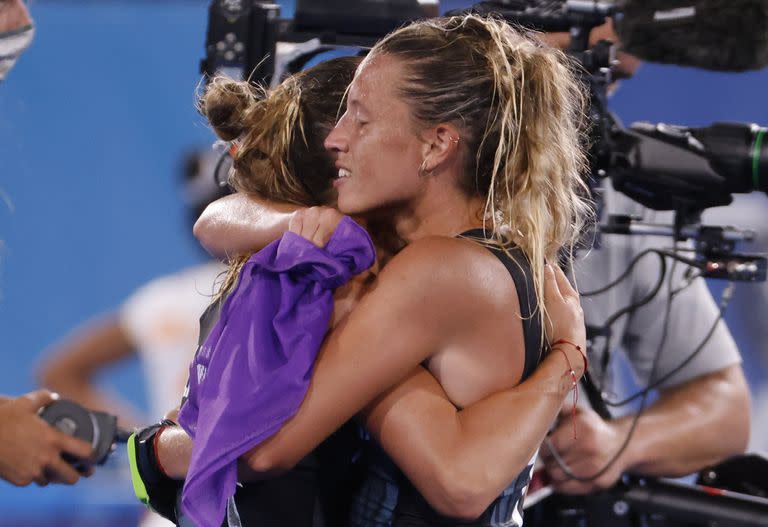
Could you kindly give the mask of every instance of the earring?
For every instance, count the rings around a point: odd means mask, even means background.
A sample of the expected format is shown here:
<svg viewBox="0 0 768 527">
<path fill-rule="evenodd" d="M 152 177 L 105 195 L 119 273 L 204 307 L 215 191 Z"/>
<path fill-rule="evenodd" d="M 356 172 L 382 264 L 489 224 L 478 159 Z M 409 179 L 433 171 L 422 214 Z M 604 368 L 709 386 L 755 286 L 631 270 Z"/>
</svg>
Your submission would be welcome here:
<svg viewBox="0 0 768 527">
<path fill-rule="evenodd" d="M 427 177 L 431 175 L 431 171 L 426 169 L 426 165 L 427 161 L 428 160 L 424 159 L 418 170 L 418 176 L 421 177 Z"/>
<path fill-rule="evenodd" d="M 460 138 L 458 137 L 454 138 L 452 138 L 450 139 L 452 143 L 457 144 L 459 143 Z"/>
</svg>

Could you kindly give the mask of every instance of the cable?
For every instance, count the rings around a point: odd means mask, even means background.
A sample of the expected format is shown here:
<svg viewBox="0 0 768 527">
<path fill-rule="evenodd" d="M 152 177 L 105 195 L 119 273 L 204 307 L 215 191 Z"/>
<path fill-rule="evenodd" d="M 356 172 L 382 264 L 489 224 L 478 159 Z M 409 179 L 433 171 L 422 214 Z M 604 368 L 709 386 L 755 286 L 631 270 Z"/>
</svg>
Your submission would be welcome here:
<svg viewBox="0 0 768 527">
<path fill-rule="evenodd" d="M 598 290 L 595 294 L 606 291 L 628 276 L 629 271 L 636 265 L 640 258 L 650 253 L 656 253 L 660 258 L 661 270 L 659 276 L 659 280 L 653 288 L 651 292 L 641 299 L 619 310 L 608 317 L 604 325 L 598 328 L 599 332 L 605 336 L 606 340 L 602 356 L 599 380 L 600 387 L 604 386 L 607 369 L 610 359 L 610 346 L 611 328 L 614 323 L 623 316 L 632 313 L 652 300 L 659 292 L 666 274 L 666 264 L 665 257 L 671 258 L 676 262 L 682 262 L 692 267 L 700 268 L 701 264 L 695 260 L 681 256 L 676 245 L 672 251 L 657 249 L 648 249 L 635 256 L 621 276 L 606 286 Z M 689 279 L 688 283 L 677 290 L 670 292 L 672 297 L 691 285 L 693 279 Z"/>
<path fill-rule="evenodd" d="M 626 278 L 640 260 L 645 256 L 651 253 L 658 253 L 659 249 L 646 249 L 637 255 L 631 260 L 626 269 L 620 276 L 613 281 L 599 289 L 591 291 L 579 293 L 581 297 L 587 297 L 599 295 L 609 290 L 617 285 Z"/>
<path fill-rule="evenodd" d="M 565 461 L 559 454 L 547 437 L 544 441 L 558 466 L 572 480 L 583 482 L 593 481 L 601 476 L 613 466 L 629 445 L 642 415 L 647 407 L 647 399 L 650 392 L 684 368 L 697 356 L 712 337 L 733 295 L 734 285 L 731 280 L 721 298 L 718 315 L 702 341 L 681 363 L 658 379 L 654 380 L 668 335 L 672 300 L 683 291 L 692 285 L 695 280 L 700 277 L 701 273 L 685 277 L 685 283 L 676 289 L 673 288 L 674 270 L 678 263 L 685 263 L 692 267 L 700 268 L 700 264 L 694 260 L 680 256 L 676 242 L 671 252 L 653 249 L 646 250 L 635 257 L 624 272 L 609 285 L 590 293 L 594 295 L 608 290 L 626 278 L 631 270 L 644 255 L 653 252 L 660 256 L 661 268 L 659 281 L 645 297 L 619 310 L 610 316 L 603 328 L 607 329 L 622 316 L 638 309 L 649 302 L 658 294 L 666 274 L 667 282 L 667 297 L 661 338 L 653 362 L 649 376 L 650 381 L 646 387 L 629 397 L 617 402 L 605 401 L 606 405 L 614 407 L 623 406 L 639 398 L 641 399 L 640 406 L 634 415 L 626 437 L 617 451 L 600 470 L 588 476 L 579 476 L 572 472 Z M 665 256 L 673 259 L 673 266 L 667 276 Z"/>
<path fill-rule="evenodd" d="M 688 365 L 703 349 L 712 337 L 719 323 L 723 318 L 726 309 L 733 295 L 734 288 L 734 284 L 731 280 L 723 292 L 719 306 L 719 312 L 713 323 L 704 338 L 694 350 L 678 365 L 660 378 L 649 383 L 646 387 L 632 395 L 622 400 L 614 402 L 608 400 L 604 401 L 607 406 L 616 407 L 623 406 L 635 400 L 643 394 L 657 388 Z M 690 284 L 677 290 L 675 293 L 679 292 Z"/>
<path fill-rule="evenodd" d="M 593 474 L 586 476 L 579 476 L 573 473 L 551 443 L 548 438 L 544 440 L 559 468 L 571 479 L 580 482 L 591 482 L 598 478 L 610 469 L 625 451 L 635 432 L 641 416 L 646 408 L 648 392 L 646 391 L 642 396 L 640 407 L 633 417 L 632 422 L 625 438 L 618 450 L 606 463 L 603 467 Z M 660 361 L 661 352 L 667 339 L 672 299 L 672 278 L 674 274 L 674 269 L 678 262 L 679 258 L 674 258 L 673 266 L 668 276 L 668 295 L 665 310 L 664 324 L 662 329 L 662 333 L 657 352 L 651 369 L 650 378 L 653 377 Z M 666 271 L 666 263 L 662 257 L 664 271 L 661 275 L 660 284 L 663 284 Z M 660 288 L 659 282 L 654 289 L 654 297 Z M 663 251 L 651 250 L 661 254 Z"/>
<path fill-rule="evenodd" d="M 663 284 L 664 279 L 666 275 L 666 266 L 665 253 L 657 249 L 647 249 L 634 258 L 628 267 L 629 271 L 639 261 L 641 257 L 651 253 L 656 254 L 660 259 L 660 266 L 659 279 L 651 291 L 642 298 L 620 309 L 608 317 L 602 327 L 598 328 L 601 333 L 605 335 L 605 343 L 600 366 L 599 380 L 600 390 L 604 386 L 611 353 L 611 328 L 615 322 L 625 315 L 631 313 L 650 302 L 657 295 Z M 619 283 L 621 279 L 629 273 L 626 270 L 619 279 L 614 281 L 612 287 Z"/>
</svg>

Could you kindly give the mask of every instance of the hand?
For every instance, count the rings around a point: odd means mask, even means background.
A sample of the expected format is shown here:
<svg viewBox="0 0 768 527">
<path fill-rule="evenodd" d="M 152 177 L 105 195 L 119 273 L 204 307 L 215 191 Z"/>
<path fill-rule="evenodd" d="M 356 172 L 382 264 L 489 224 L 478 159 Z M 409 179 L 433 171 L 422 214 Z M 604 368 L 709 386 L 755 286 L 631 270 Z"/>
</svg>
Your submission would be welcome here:
<svg viewBox="0 0 768 527">
<path fill-rule="evenodd" d="M 290 221 L 288 230 L 305 238 L 319 247 L 323 247 L 327 244 L 336 228 L 343 216 L 338 210 L 328 207 L 312 207 L 310 208 L 297 210 L 293 215 Z"/>
<path fill-rule="evenodd" d="M 590 477 L 603 469 L 616 455 L 626 438 L 625 422 L 619 421 L 604 421 L 593 410 L 586 408 L 578 408 L 574 417 L 572 407 L 566 404 L 561 412 L 559 423 L 541 449 L 541 458 L 556 490 L 568 494 L 586 494 L 610 488 L 618 481 L 624 471 L 629 467 L 627 451 L 623 452 L 615 462 L 601 475 L 593 480 L 583 482 L 570 478 L 558 465 L 551 452 L 550 445 L 555 449 L 572 473 L 580 477 Z M 574 440 L 574 418 L 577 437 Z"/>
<path fill-rule="evenodd" d="M 586 330 L 583 312 L 577 291 L 573 288 L 562 270 L 558 267 L 547 264 L 545 268 L 544 283 L 544 297 L 546 309 L 546 333 L 549 342 L 553 343 L 560 339 L 565 339 L 586 350 Z M 575 372 L 578 376 L 583 375 L 584 361 L 580 353 L 572 346 L 564 345 L 560 347 L 567 354 L 569 361 Z"/>
<path fill-rule="evenodd" d="M 17 486 L 25 486 L 33 481 L 42 486 L 52 482 L 68 484 L 75 484 L 82 475 L 90 475 L 90 471 L 86 474 L 81 474 L 62 458 L 62 452 L 82 460 L 89 460 L 92 455 L 92 449 L 89 444 L 65 434 L 46 423 L 36 414 L 40 409 L 54 401 L 58 397 L 46 390 L 38 390 L 0 404 L 0 477 Z"/>
</svg>

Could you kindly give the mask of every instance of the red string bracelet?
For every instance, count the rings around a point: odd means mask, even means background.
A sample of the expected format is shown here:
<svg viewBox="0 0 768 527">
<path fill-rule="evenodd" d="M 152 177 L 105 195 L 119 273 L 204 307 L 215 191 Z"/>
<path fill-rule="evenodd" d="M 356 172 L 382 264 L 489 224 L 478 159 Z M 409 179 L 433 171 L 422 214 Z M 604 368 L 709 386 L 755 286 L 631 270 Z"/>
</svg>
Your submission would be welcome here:
<svg viewBox="0 0 768 527">
<path fill-rule="evenodd" d="M 576 416 L 578 397 L 578 379 L 575 372 L 572 367 L 569 359 L 566 353 L 562 348 L 552 347 L 551 349 L 561 352 L 565 359 L 568 365 L 569 371 L 572 381 L 573 401 L 572 414 L 572 418 L 574 441 L 577 437 L 576 428 Z"/>
<path fill-rule="evenodd" d="M 550 346 L 553 348 L 559 344 L 567 344 L 573 346 L 580 354 L 583 360 L 584 364 L 584 372 L 588 372 L 588 359 L 586 354 L 584 350 L 578 345 L 566 339 L 559 339 Z"/>
</svg>

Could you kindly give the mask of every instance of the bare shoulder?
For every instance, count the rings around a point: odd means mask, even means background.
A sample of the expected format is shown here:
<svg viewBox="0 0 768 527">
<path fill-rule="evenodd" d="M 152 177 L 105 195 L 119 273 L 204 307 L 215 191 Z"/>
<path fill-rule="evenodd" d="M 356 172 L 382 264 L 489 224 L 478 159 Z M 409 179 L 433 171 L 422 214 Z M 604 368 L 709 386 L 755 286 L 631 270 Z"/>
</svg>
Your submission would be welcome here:
<svg viewBox="0 0 768 527">
<path fill-rule="evenodd" d="M 410 244 L 391 260 L 383 270 L 378 280 L 383 285 L 398 288 L 412 295 L 419 295 L 433 302 L 457 303 L 454 308 L 460 311 L 476 312 L 484 306 L 491 308 L 501 308 L 517 303 L 517 294 L 513 283 L 505 267 L 491 251 L 475 242 L 464 239 L 434 236 L 424 238 Z"/>
</svg>

